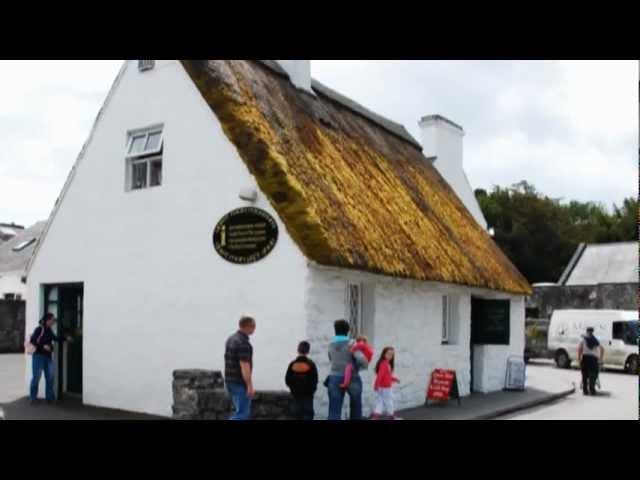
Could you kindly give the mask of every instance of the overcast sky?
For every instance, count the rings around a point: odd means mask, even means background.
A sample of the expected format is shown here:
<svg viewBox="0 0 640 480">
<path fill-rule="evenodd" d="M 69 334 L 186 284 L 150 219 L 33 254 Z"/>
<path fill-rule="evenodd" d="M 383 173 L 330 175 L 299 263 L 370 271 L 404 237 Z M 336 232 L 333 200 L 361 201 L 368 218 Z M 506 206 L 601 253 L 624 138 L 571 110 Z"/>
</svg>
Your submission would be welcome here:
<svg viewBox="0 0 640 480">
<path fill-rule="evenodd" d="M 312 76 L 376 112 L 403 124 L 419 141 L 418 118 L 428 114 L 440 114 L 463 126 L 466 133 L 464 140 L 464 166 L 473 187 L 490 189 L 493 185 L 507 186 L 524 179 L 549 196 L 602 202 L 608 206 L 638 192 L 638 61 L 346 61 L 312 61 Z M 14 222 L 27 225 L 47 218 L 121 64 L 117 61 L 0 61 L 0 222 Z"/>
</svg>

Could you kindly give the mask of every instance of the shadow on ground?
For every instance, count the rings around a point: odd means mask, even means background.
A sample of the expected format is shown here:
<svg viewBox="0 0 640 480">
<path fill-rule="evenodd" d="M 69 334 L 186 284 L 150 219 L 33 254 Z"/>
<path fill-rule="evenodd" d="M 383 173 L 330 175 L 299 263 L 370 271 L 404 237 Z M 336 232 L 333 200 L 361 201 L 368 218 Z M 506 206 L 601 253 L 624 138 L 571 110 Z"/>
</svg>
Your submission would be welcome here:
<svg viewBox="0 0 640 480">
<path fill-rule="evenodd" d="M 0 409 L 4 414 L 4 420 L 167 420 L 169 418 L 119 410 L 102 408 L 83 405 L 80 400 L 72 399 L 66 399 L 54 404 L 48 404 L 41 399 L 34 405 L 31 404 L 28 397 L 24 397 L 12 402 L 0 404 Z"/>
</svg>

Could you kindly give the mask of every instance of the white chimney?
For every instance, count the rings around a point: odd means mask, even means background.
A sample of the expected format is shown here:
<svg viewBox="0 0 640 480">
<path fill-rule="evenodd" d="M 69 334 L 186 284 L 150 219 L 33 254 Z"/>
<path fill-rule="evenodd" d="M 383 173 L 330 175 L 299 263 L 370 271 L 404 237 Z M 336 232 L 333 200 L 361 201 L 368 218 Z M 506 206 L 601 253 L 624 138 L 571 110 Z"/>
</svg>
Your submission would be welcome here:
<svg viewBox="0 0 640 480">
<path fill-rule="evenodd" d="M 421 130 L 423 153 L 426 158 L 433 158 L 433 165 L 452 188 L 479 224 L 486 230 L 487 224 L 463 168 L 463 138 L 465 134 L 462 127 L 440 115 L 430 115 L 420 118 L 419 125 Z"/>
<path fill-rule="evenodd" d="M 289 76 L 291 82 L 298 88 L 309 92 L 313 94 L 311 87 L 310 60 L 276 60 L 281 67 L 286 71 Z"/>
</svg>

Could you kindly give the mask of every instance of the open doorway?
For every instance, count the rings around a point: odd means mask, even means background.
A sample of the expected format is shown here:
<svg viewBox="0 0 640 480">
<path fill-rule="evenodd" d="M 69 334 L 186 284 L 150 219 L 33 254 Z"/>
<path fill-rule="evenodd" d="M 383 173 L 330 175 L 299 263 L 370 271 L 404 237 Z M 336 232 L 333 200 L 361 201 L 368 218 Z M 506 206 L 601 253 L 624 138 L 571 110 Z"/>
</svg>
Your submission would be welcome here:
<svg viewBox="0 0 640 480">
<path fill-rule="evenodd" d="M 61 347 L 56 349 L 57 379 L 57 397 L 67 396 L 82 397 L 82 372 L 83 368 L 82 355 L 83 307 L 83 283 L 66 283 L 64 284 L 44 285 L 44 311 L 53 313 L 57 319 L 57 335 L 65 337 L 71 337 L 72 341 L 63 343 Z"/>
</svg>

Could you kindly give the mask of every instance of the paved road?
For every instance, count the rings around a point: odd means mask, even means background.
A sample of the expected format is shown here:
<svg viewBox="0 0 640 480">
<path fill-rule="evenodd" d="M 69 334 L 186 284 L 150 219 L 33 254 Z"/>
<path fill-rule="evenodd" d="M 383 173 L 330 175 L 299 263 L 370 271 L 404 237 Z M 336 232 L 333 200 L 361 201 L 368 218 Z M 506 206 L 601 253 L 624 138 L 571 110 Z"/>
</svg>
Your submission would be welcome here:
<svg viewBox="0 0 640 480">
<path fill-rule="evenodd" d="M 25 369 L 25 354 L 0 354 L 0 404 L 10 402 L 27 395 L 24 373 Z M 44 378 L 41 381 L 42 385 L 40 389 L 44 389 Z"/>
<path fill-rule="evenodd" d="M 600 381 L 602 389 L 600 396 L 592 397 L 583 395 L 580 388 L 581 376 L 580 371 L 576 368 L 568 370 L 558 369 L 550 362 L 533 360 L 527 367 L 527 384 L 533 387 L 549 382 L 576 382 L 576 393 L 556 402 L 506 416 L 500 419 L 519 420 L 588 420 L 592 419 L 605 420 L 638 420 L 639 381 L 638 376 L 627 374 L 621 371 L 608 371 L 600 373 Z"/>
</svg>

